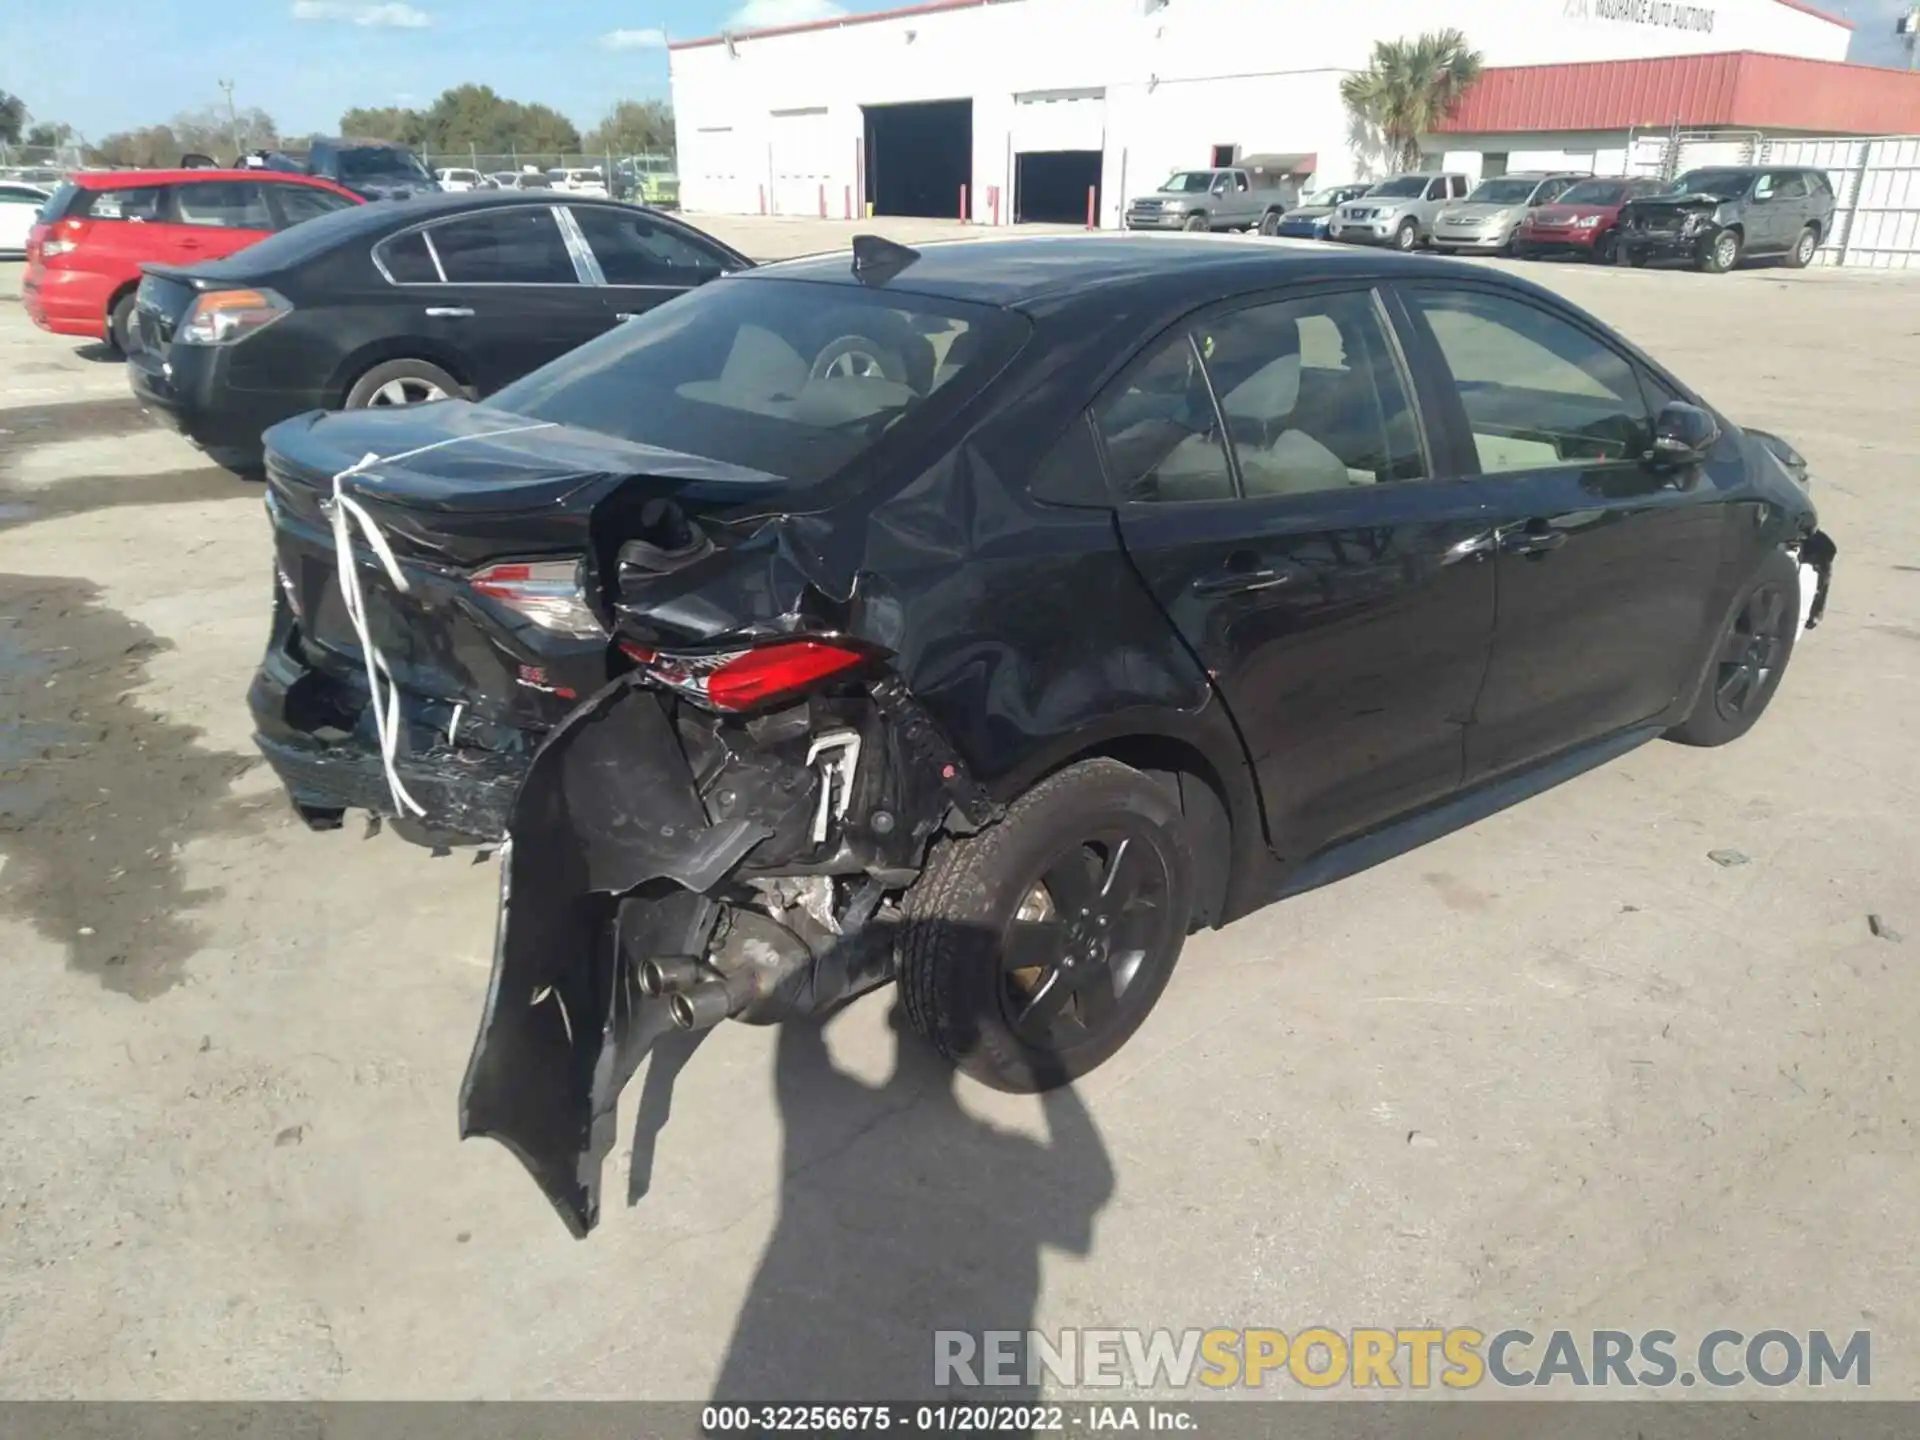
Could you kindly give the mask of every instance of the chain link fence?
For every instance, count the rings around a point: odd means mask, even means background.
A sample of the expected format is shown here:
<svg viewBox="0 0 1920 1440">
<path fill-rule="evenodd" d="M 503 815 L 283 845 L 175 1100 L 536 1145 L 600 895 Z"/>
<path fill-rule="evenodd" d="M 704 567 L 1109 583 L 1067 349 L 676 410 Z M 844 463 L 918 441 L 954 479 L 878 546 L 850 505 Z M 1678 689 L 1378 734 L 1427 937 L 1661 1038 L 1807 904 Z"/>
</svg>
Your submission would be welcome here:
<svg viewBox="0 0 1920 1440">
<path fill-rule="evenodd" d="M 53 185 L 74 171 L 85 168 L 85 157 L 81 146 L 31 147 L 0 142 L 0 178 L 34 184 Z"/>
</svg>

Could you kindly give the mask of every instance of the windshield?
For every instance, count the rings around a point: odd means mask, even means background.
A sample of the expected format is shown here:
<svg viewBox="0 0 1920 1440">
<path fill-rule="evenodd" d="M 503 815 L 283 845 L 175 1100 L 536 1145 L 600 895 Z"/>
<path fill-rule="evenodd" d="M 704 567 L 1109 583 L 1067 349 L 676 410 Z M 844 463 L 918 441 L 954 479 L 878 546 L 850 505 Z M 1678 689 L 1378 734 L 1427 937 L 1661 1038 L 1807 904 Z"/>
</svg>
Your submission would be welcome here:
<svg viewBox="0 0 1920 1440">
<path fill-rule="evenodd" d="M 1745 194 L 1752 178 L 1747 172 L 1726 170 L 1700 170 L 1685 173 L 1672 184 L 1668 193 L 1681 195 L 1697 193 L 1723 200 L 1737 199 Z"/>
<path fill-rule="evenodd" d="M 1475 188 L 1467 197 L 1468 203 L 1485 203 L 1509 205 L 1525 204 L 1530 198 L 1540 182 L 1528 179 L 1497 179 L 1484 182 Z"/>
<path fill-rule="evenodd" d="M 1213 172 L 1178 172 L 1173 175 L 1160 187 L 1163 192 L 1202 193 L 1208 192 L 1215 177 Z"/>
<path fill-rule="evenodd" d="M 842 470 L 902 423 L 937 425 L 1001 368 L 1026 338 L 1027 322 L 1008 311 L 930 297 L 758 277 L 716 281 L 631 320 L 494 394 L 485 404 L 516 415 L 578 427 L 813 484 Z"/>
<path fill-rule="evenodd" d="M 1626 197 L 1626 185 L 1616 182 L 1594 180 L 1582 182 L 1571 187 L 1560 196 L 1557 203 L 1564 205 L 1590 205 L 1603 206 L 1620 204 Z"/>
<path fill-rule="evenodd" d="M 1346 199 L 1357 198 L 1362 191 L 1349 187 L 1318 190 L 1306 196 L 1300 204 L 1307 206 L 1330 207 L 1341 203 Z"/>
<path fill-rule="evenodd" d="M 1422 195 L 1428 183 L 1428 177 L 1416 175 L 1397 177 L 1378 184 L 1367 192 L 1367 198 L 1408 198 Z"/>
<path fill-rule="evenodd" d="M 422 162 L 409 151 L 388 147 L 365 147 L 339 150 L 337 154 L 339 178 L 346 183 L 374 180 L 425 180 L 431 178 Z"/>
</svg>

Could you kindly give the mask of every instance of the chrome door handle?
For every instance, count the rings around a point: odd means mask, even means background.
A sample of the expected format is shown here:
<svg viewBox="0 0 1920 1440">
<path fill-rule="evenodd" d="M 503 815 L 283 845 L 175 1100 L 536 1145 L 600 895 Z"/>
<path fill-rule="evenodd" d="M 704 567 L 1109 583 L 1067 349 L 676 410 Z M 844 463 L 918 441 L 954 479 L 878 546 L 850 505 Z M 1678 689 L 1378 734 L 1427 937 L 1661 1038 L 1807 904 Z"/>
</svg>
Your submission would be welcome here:
<svg viewBox="0 0 1920 1440">
<path fill-rule="evenodd" d="M 1235 570 L 1194 581 L 1193 592 L 1202 596 L 1223 596 L 1272 588 L 1286 583 L 1293 577 L 1290 573 L 1269 569 L 1244 571 Z"/>
<path fill-rule="evenodd" d="M 1500 552 L 1505 555 L 1540 556 L 1562 547 L 1568 538 L 1563 530 L 1514 530 L 1502 535 L 1500 539 Z"/>
<path fill-rule="evenodd" d="M 468 307 L 433 306 L 425 308 L 425 315 L 432 318 L 471 318 L 475 312 Z"/>
</svg>

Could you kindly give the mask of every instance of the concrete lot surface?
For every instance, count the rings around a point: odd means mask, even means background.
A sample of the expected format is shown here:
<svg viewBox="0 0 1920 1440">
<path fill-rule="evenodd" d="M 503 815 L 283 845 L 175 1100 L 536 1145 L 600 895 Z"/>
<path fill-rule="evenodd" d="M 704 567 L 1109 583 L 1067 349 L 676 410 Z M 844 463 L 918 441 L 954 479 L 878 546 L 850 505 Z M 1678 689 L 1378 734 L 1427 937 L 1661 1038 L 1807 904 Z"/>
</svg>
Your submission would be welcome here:
<svg viewBox="0 0 1920 1440">
<path fill-rule="evenodd" d="M 601 1230 L 576 1244 L 506 1150 L 455 1141 L 455 1097 L 487 982 L 497 869 L 348 829 L 316 836 L 295 823 L 251 748 L 243 694 L 265 634 L 271 578 L 259 489 L 226 476 L 133 410 L 118 365 L 28 324 L 8 264 L 0 307 L 0 819 L 0 1394 L 9 1397 L 675 1397 L 730 1390 L 838 1399 L 927 1389 L 934 1328 L 1269 1326 L 1673 1329 L 1686 1347 L 1713 1329 L 1872 1332 L 1872 1397 L 1920 1398 L 1920 765 L 1920 429 L 1914 422 L 1920 277 L 1762 269 L 1726 276 L 1528 266 L 1675 366 L 1734 416 L 1781 432 L 1811 457 L 1824 524 L 1841 548 L 1828 623 L 1803 641 L 1773 709 L 1747 740 L 1713 752 L 1656 744 L 1464 833 L 1190 943 L 1173 986 L 1139 1037 L 1074 1092 L 1040 1104 L 954 1083 L 912 1043 L 897 1051 L 884 992 L 819 1031 L 719 1030 L 681 1075 L 644 1198 L 626 1205 L 628 1145 L 615 1155 Z M 714 231 L 760 257 L 832 247 L 854 226 L 713 220 Z M 878 221 L 904 240 L 942 227 Z"/>
</svg>

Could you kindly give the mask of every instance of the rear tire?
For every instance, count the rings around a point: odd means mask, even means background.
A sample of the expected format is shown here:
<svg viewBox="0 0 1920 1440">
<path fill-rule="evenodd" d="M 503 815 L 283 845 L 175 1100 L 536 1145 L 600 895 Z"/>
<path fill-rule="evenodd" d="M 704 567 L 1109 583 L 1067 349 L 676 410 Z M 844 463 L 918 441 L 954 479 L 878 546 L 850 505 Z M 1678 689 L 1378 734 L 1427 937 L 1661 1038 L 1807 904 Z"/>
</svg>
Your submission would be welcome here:
<svg viewBox="0 0 1920 1440">
<path fill-rule="evenodd" d="M 1258 226 L 1259 233 L 1270 237 L 1277 234 L 1281 217 L 1279 213 L 1271 211 L 1264 215 Z"/>
<path fill-rule="evenodd" d="M 1777 691 L 1798 637 L 1800 573 L 1793 557 L 1777 549 L 1768 555 L 1757 575 L 1736 602 L 1718 637 L 1692 711 L 1666 738 L 1685 744 L 1706 747 L 1720 746 L 1743 736 L 1758 720 Z"/>
<path fill-rule="evenodd" d="M 116 299 L 109 312 L 107 326 L 107 343 L 114 353 L 124 358 L 131 353 L 135 346 L 133 326 L 136 309 L 136 293 L 130 290 Z"/>
<path fill-rule="evenodd" d="M 364 373 L 349 389 L 343 407 L 350 410 L 422 403 L 462 395 L 464 390 L 449 372 L 428 362 L 412 359 L 385 361 Z"/>
<path fill-rule="evenodd" d="M 1171 976 L 1190 924 L 1196 863 L 1175 792 L 1116 760 L 1083 761 L 1051 776 L 1015 801 L 1001 821 L 976 835 L 941 841 L 905 901 L 906 927 L 900 950 L 900 993 L 907 1021 L 955 1066 L 992 1088 L 1024 1094 L 1054 1088 L 1086 1074 L 1118 1050 L 1146 1018 Z"/>
<path fill-rule="evenodd" d="M 1819 243 L 1817 228 L 1810 224 L 1803 228 L 1793 249 L 1788 254 L 1785 262 L 1788 268 L 1799 269 L 1806 268 L 1811 261 Z"/>
</svg>

